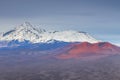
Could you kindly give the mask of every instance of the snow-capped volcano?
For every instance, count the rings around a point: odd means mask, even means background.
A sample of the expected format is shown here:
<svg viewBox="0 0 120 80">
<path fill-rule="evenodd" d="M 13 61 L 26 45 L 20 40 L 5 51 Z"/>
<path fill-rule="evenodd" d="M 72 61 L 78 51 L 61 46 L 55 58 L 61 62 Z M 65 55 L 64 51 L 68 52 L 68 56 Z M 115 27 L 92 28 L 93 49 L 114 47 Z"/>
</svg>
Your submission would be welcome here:
<svg viewBox="0 0 120 80">
<path fill-rule="evenodd" d="M 0 41 L 6 41 L 17 40 L 21 41 L 28 40 L 31 42 L 36 43 L 43 42 L 47 42 L 51 40 L 54 40 L 68 42 L 86 42 L 95 43 L 100 41 L 98 40 L 97 40 L 89 35 L 88 33 L 75 31 L 71 30 L 67 31 L 57 31 L 49 32 L 44 29 L 43 29 L 36 27 L 35 27 L 28 22 L 24 22 L 26 23 L 22 24 L 19 26 L 11 30 L 4 33 L 0 34 Z"/>
</svg>

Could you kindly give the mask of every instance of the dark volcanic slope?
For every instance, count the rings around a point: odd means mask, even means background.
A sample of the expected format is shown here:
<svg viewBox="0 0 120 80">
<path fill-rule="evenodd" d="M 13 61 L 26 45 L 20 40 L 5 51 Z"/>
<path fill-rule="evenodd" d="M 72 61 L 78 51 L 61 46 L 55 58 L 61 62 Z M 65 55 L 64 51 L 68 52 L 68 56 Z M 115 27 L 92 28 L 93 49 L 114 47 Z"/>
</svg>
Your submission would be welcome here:
<svg viewBox="0 0 120 80">
<path fill-rule="evenodd" d="M 120 54 L 120 48 L 110 43 L 106 42 L 95 43 L 93 44 L 86 42 L 82 42 L 84 43 L 73 44 L 66 47 L 63 49 L 67 49 L 63 51 L 65 52 L 60 53 L 62 54 L 57 55 L 57 58 L 61 59 L 65 59 L 78 58 L 76 59 L 83 57 L 97 56 L 111 55 Z M 93 57 L 95 58 L 97 57 Z M 68 47 L 70 48 L 67 48 Z"/>
</svg>

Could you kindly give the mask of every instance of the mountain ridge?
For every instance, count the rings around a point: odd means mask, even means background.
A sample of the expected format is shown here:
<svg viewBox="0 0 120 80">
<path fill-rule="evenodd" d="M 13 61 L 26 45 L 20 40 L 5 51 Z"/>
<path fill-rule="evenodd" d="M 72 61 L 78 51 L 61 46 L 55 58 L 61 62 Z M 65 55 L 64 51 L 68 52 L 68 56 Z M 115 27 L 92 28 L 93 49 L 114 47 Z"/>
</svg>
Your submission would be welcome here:
<svg viewBox="0 0 120 80">
<path fill-rule="evenodd" d="M 84 32 L 70 30 L 66 31 L 55 31 L 51 32 L 44 30 L 46 29 L 40 29 L 42 28 L 35 27 L 28 22 L 26 22 L 13 29 L 9 30 L 9 31 L 4 33 L 0 35 L 0 41 L 4 41 L 7 40 L 5 41 L 17 40 L 21 41 L 28 40 L 31 42 L 36 43 L 42 42 L 46 42 L 52 40 L 62 41 L 67 42 L 86 42 L 95 43 L 101 41 L 99 40 L 98 40 L 89 35 L 88 33 Z"/>
</svg>

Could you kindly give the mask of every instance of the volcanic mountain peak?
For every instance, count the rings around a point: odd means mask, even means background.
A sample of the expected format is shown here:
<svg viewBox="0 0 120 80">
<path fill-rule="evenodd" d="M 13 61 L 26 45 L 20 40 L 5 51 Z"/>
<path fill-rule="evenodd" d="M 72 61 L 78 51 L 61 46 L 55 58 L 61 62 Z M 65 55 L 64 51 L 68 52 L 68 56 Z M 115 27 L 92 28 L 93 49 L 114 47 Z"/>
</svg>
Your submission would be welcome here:
<svg viewBox="0 0 120 80">
<path fill-rule="evenodd" d="M 25 22 L 14 29 L 17 31 L 27 31 L 25 32 L 29 31 L 34 32 L 41 33 L 45 32 L 45 30 L 37 27 L 35 26 L 34 26 L 28 22 Z"/>
<path fill-rule="evenodd" d="M 45 42 L 52 40 L 62 41 L 67 42 L 86 42 L 95 43 L 100 41 L 98 40 L 97 40 L 89 35 L 88 33 L 75 31 L 71 30 L 67 31 L 57 31 L 49 32 L 45 30 L 38 27 L 36 27 L 32 25 L 28 22 L 26 22 L 17 27 L 11 30 L 0 35 L 0 40 L 5 41 L 18 40 L 20 41 L 29 40 L 29 41 L 34 43 Z"/>
<path fill-rule="evenodd" d="M 28 28 L 33 28 L 33 24 L 32 26 L 29 22 L 25 22 L 18 27 L 19 28 L 20 27 L 21 28 L 25 28 L 23 29 Z"/>
</svg>

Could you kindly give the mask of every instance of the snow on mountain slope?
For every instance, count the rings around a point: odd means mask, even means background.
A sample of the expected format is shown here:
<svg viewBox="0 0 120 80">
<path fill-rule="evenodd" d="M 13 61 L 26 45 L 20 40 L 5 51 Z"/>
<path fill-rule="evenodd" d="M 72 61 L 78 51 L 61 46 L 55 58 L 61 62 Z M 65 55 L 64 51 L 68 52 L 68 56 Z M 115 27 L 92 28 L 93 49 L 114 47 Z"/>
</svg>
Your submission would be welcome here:
<svg viewBox="0 0 120 80">
<path fill-rule="evenodd" d="M 95 43 L 100 41 L 98 40 L 97 40 L 89 35 L 88 33 L 75 31 L 70 30 L 68 31 L 60 31 L 48 32 L 44 29 L 43 29 L 36 27 L 32 26 L 29 22 L 25 22 L 25 23 L 5 33 L 0 34 L 0 41 L 6 41 L 17 40 L 21 41 L 28 40 L 34 43 L 45 42 L 47 42 L 51 40 L 55 40 L 67 42 L 86 42 Z"/>
<path fill-rule="evenodd" d="M 6 40 L 20 40 L 18 41 L 30 40 L 32 42 L 36 42 L 36 40 L 37 40 L 41 37 L 40 34 L 41 34 L 46 31 L 44 29 L 34 28 L 30 23 L 26 22 L 25 23 L 15 28 L 14 29 L 2 34 L 0 38 L 0 40 L 3 40 L 1 41 Z"/>
<path fill-rule="evenodd" d="M 88 34 L 84 32 L 70 31 L 64 31 L 60 32 L 56 32 L 51 34 L 52 38 L 56 40 L 68 42 L 92 42 L 90 43 L 99 42 L 97 40 L 92 37 Z"/>
</svg>

